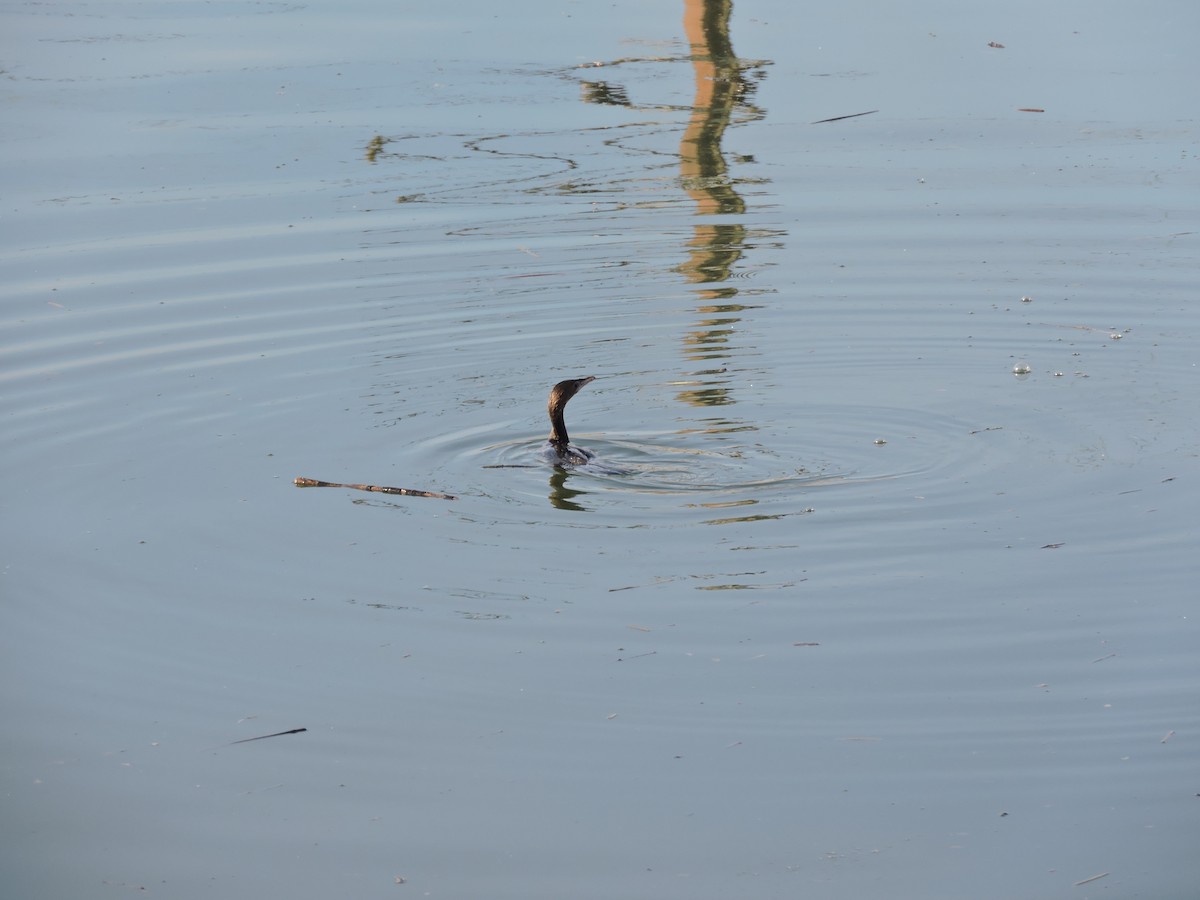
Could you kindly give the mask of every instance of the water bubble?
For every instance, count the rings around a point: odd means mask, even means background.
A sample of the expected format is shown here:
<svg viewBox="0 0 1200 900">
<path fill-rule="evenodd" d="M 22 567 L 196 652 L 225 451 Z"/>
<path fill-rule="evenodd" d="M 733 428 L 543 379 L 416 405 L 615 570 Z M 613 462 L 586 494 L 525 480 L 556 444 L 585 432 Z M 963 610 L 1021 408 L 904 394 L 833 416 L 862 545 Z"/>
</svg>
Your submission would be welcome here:
<svg viewBox="0 0 1200 900">
<path fill-rule="evenodd" d="M 1014 365 L 1012 370 L 1014 375 L 1019 376 L 1025 376 L 1031 373 L 1032 369 L 1031 365 L 1025 362 L 1019 362 Z"/>
</svg>

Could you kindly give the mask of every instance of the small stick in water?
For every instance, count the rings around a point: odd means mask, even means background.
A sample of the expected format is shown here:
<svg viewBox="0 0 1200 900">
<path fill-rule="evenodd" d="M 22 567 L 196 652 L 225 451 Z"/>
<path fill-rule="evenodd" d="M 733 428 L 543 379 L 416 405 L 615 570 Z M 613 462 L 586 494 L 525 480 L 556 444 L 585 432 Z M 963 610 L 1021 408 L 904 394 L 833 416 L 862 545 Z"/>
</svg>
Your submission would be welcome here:
<svg viewBox="0 0 1200 900">
<path fill-rule="evenodd" d="M 443 493 L 414 489 L 364 484 L 348 484 L 328 482 L 304 477 L 297 477 L 293 480 L 295 485 L 301 487 L 327 487 L 353 489 L 371 492 L 375 492 L 449 500 L 457 500 L 456 496 Z"/>
<path fill-rule="evenodd" d="M 276 733 L 238 740 L 225 744 L 207 748 L 206 752 L 211 750 L 215 750 L 221 747 L 227 746 L 280 736 L 306 732 L 307 728 L 302 727 Z"/>
<path fill-rule="evenodd" d="M 877 110 L 844 115 L 818 120 L 809 124 L 821 124 L 835 122 L 851 118 L 873 114 L 879 111 Z"/>
<path fill-rule="evenodd" d="M 230 745 L 260 740 L 273 737 L 306 732 L 306 728 L 302 727 L 276 733 L 230 742 Z"/>
</svg>

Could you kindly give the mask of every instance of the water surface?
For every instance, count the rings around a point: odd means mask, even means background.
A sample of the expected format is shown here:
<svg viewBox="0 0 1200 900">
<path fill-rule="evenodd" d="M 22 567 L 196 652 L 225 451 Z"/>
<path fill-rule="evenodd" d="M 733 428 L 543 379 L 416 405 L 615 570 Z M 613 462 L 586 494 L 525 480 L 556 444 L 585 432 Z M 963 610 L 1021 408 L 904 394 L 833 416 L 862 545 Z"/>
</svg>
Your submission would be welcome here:
<svg viewBox="0 0 1200 900">
<path fill-rule="evenodd" d="M 745 0 L 728 17 L 679 4 L 536 5 L 515 15 L 482 3 L 419 14 L 364 0 L 347 4 L 18 5 L 8 12 L 0 412 L 6 432 L 3 528 L 4 871 L 12 896 L 86 896 L 141 888 L 165 896 L 638 896 L 1189 897 L 1195 883 L 1197 688 L 1192 512 L 1197 500 L 1196 127 L 1182 88 L 1196 81 L 1192 6 L 1168 3 L 1153 16 L 1080 4 L 985 11 L 929 2 L 892 17 L 868 3 L 819 11 Z M 567 411 L 573 438 L 626 474 L 536 466 L 551 383 L 595 374 Z M 455 501 L 292 486 L 299 475 L 448 492 Z"/>
</svg>

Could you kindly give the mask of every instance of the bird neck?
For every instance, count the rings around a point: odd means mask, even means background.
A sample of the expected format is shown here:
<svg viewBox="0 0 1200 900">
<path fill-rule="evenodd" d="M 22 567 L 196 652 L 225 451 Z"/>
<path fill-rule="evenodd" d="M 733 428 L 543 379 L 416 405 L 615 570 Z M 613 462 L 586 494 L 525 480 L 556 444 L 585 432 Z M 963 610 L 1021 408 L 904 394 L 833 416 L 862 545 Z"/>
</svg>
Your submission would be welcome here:
<svg viewBox="0 0 1200 900">
<path fill-rule="evenodd" d="M 569 443 L 569 438 L 565 423 L 563 411 L 561 407 L 551 407 L 549 411 L 552 428 L 549 438 L 549 442 L 559 450 L 564 451 L 567 447 Z"/>
</svg>

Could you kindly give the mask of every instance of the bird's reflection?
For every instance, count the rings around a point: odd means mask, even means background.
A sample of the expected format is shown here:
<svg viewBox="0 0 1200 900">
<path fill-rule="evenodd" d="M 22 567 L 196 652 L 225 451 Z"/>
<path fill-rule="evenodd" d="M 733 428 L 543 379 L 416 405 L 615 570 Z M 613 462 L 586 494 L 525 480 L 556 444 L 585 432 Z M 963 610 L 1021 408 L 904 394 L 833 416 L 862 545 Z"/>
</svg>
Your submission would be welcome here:
<svg viewBox="0 0 1200 900">
<path fill-rule="evenodd" d="M 568 482 L 571 476 L 570 471 L 556 466 L 550 475 L 548 500 L 555 509 L 578 512 L 586 511 L 588 507 L 575 500 L 587 494 L 587 490 L 568 487 Z"/>
</svg>

